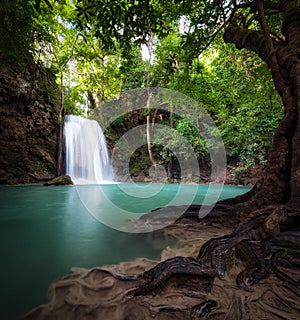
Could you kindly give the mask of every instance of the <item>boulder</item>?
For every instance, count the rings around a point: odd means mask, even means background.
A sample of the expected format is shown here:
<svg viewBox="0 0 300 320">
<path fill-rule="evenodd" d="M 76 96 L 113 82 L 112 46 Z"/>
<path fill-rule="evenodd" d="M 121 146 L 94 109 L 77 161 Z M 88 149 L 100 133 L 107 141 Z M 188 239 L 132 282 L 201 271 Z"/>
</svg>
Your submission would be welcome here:
<svg viewBox="0 0 300 320">
<path fill-rule="evenodd" d="M 66 175 L 62 175 L 62 176 L 57 177 L 43 184 L 46 186 L 50 186 L 67 185 L 72 185 L 74 184 L 70 176 Z"/>
</svg>

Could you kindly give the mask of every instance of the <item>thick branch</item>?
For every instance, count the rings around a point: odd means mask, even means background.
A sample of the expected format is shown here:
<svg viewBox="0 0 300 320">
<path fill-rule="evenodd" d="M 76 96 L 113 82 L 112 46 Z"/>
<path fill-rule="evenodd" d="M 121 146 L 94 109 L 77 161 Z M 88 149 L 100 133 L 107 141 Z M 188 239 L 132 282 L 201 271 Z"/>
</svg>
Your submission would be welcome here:
<svg viewBox="0 0 300 320">
<path fill-rule="evenodd" d="M 240 3 L 235 5 L 234 6 L 236 10 L 239 9 L 252 8 L 253 11 L 256 7 L 256 4 L 254 0 L 253 1 L 245 2 Z M 275 3 L 271 1 L 264 1 L 264 5 L 265 9 L 272 10 L 274 10 L 279 11 L 281 6 L 280 3 Z"/>
<path fill-rule="evenodd" d="M 287 85 L 286 84 L 281 74 L 280 69 L 276 55 L 276 52 L 274 48 L 273 41 L 270 35 L 270 32 L 268 24 L 265 16 L 264 9 L 264 4 L 263 0 L 256 0 L 258 13 L 262 32 L 263 35 L 265 40 L 265 44 L 268 56 L 269 64 L 270 68 L 274 81 L 276 87 L 280 94 L 282 95 L 283 88 Z"/>
<path fill-rule="evenodd" d="M 226 43 L 231 43 L 235 44 L 238 49 L 242 49 L 244 48 L 250 51 L 254 52 L 259 55 L 259 57 L 269 65 L 269 58 L 266 46 L 264 37 L 261 32 L 253 30 L 248 29 L 244 29 L 238 26 L 236 19 L 235 17 L 225 31 L 223 38 Z"/>
</svg>

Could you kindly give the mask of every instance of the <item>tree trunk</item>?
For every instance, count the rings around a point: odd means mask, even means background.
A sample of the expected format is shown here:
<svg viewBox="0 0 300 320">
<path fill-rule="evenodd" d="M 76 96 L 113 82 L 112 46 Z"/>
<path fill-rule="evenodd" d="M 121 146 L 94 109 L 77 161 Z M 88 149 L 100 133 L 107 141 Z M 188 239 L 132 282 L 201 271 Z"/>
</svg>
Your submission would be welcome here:
<svg viewBox="0 0 300 320">
<path fill-rule="evenodd" d="M 151 140 L 150 123 L 150 115 L 147 115 L 146 119 L 147 119 L 146 127 L 147 139 L 147 146 L 149 158 L 151 162 L 152 165 L 156 164 L 155 163 L 153 157 L 151 146 Z"/>
<path fill-rule="evenodd" d="M 57 174 L 58 176 L 62 175 L 63 157 L 63 140 L 64 142 L 63 135 L 64 134 L 63 131 L 64 125 L 63 120 L 63 116 L 60 116 L 59 124 L 59 128 L 58 145 L 58 150 L 57 167 Z M 62 113 L 62 110 L 59 112 Z"/>
<path fill-rule="evenodd" d="M 148 39 L 146 45 L 148 50 L 149 56 L 148 62 L 147 65 L 147 96 L 146 109 L 147 109 L 149 113 L 146 118 L 146 127 L 147 147 L 148 153 L 150 161 L 152 165 L 155 165 L 155 163 L 152 152 L 151 145 L 151 138 L 150 117 L 150 106 L 151 94 L 150 89 L 149 87 L 151 78 L 150 71 L 152 55 L 152 47 L 153 35 L 151 34 Z M 153 130 L 154 128 L 154 124 L 153 122 L 152 129 Z"/>
<path fill-rule="evenodd" d="M 59 123 L 60 129 L 59 127 L 58 147 L 57 170 L 57 174 L 59 177 L 62 173 L 63 150 L 63 128 L 64 124 L 63 120 L 65 110 L 64 109 L 64 84 L 63 75 L 64 69 L 67 65 L 70 60 L 72 59 L 79 35 L 80 34 L 77 34 L 71 50 L 70 56 L 62 63 L 61 63 L 59 58 L 55 52 L 53 50 L 53 54 L 58 67 L 59 67 L 60 77 L 60 102 L 59 119 Z M 58 42 L 60 41 L 57 38 Z"/>
<path fill-rule="evenodd" d="M 146 131 L 147 147 L 149 158 L 152 165 L 155 165 L 155 161 L 154 160 L 152 151 L 151 146 L 151 135 L 150 114 L 148 114 L 146 117 Z M 150 89 L 151 88 L 147 87 L 147 98 L 146 107 L 148 111 L 149 112 L 150 112 L 150 104 L 151 96 Z"/>
<path fill-rule="evenodd" d="M 64 103 L 63 84 L 63 72 L 61 69 L 61 77 L 60 100 L 59 119 L 59 130 L 58 145 L 58 149 L 57 168 L 57 174 L 59 177 L 62 173 L 63 150 L 63 130 L 64 124 L 63 119 L 64 107 Z"/>
<path fill-rule="evenodd" d="M 264 13 L 263 0 L 256 0 L 256 4 L 261 24 L 261 32 L 252 30 L 246 30 L 238 26 L 238 21 L 234 17 L 224 33 L 224 40 L 228 43 L 234 43 L 237 48 L 245 48 L 258 54 L 262 60 L 268 64 L 273 78 L 275 87 L 282 99 L 284 110 L 284 116 L 273 136 L 272 146 L 265 172 L 259 187 L 255 192 L 251 192 L 242 199 L 246 202 L 240 206 L 240 214 L 244 217 L 251 211 L 268 205 L 277 204 L 284 204 L 288 202 L 299 203 L 300 191 L 300 133 L 298 112 L 300 108 L 299 94 L 300 90 L 300 65 L 299 52 L 300 36 L 300 15 L 296 1 L 287 1 L 283 2 L 283 14 L 285 18 L 285 23 L 283 26 L 283 34 L 287 40 L 286 44 L 276 42 L 271 39 Z"/>
<path fill-rule="evenodd" d="M 299 208 L 300 204 L 300 59 L 299 48 L 298 50 L 298 61 L 293 67 L 291 71 L 291 77 L 293 85 L 293 90 L 295 93 L 295 98 L 298 112 L 297 113 L 297 120 L 298 118 L 296 129 L 293 137 L 292 144 L 292 152 L 293 154 L 291 166 L 291 195 L 290 204 L 296 204 Z M 298 39 L 300 36 L 300 26 L 299 30 Z M 300 44 L 300 39 L 299 38 L 299 42 Z"/>
</svg>

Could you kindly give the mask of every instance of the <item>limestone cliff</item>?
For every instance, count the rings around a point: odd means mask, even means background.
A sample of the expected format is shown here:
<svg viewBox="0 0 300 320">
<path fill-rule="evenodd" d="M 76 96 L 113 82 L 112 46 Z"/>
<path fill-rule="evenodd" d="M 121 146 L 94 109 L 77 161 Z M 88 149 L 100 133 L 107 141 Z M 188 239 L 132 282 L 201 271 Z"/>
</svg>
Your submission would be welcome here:
<svg viewBox="0 0 300 320">
<path fill-rule="evenodd" d="M 59 126 L 58 121 L 58 111 L 47 90 L 47 84 L 50 89 L 50 78 L 44 73 L 39 72 L 35 69 L 35 76 L 33 79 L 31 69 L 26 76 L 10 72 L 4 70 L 0 70 L 0 133 L 1 137 L 0 142 L 0 184 L 19 184 L 40 182 L 52 178 L 56 175 L 57 150 Z"/>
</svg>

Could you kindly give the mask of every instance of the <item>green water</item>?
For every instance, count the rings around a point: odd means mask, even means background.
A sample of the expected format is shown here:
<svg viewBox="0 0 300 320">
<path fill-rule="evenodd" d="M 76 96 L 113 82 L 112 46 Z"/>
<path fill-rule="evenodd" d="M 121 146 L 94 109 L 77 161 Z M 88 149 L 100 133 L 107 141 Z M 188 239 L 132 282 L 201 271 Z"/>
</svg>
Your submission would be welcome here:
<svg viewBox="0 0 300 320">
<path fill-rule="evenodd" d="M 0 187 L 0 300 L 1 304 L 0 313 L 0 319 L 7 320 L 13 320 L 18 319 L 33 307 L 46 302 L 46 291 L 50 282 L 70 272 L 70 267 L 91 267 L 131 260 L 137 257 L 157 258 L 160 252 L 169 243 L 152 241 L 149 234 L 133 234 L 121 232 L 106 226 L 99 221 L 98 216 L 93 214 L 96 209 L 103 211 L 104 216 L 110 214 L 109 210 L 114 210 L 111 214 L 117 215 L 118 211 L 117 207 L 126 212 L 124 218 L 136 217 L 145 212 L 169 204 L 185 204 L 190 203 L 189 193 L 197 191 L 192 203 L 201 203 L 207 191 L 207 185 L 199 186 L 181 186 L 182 190 L 174 203 L 170 199 L 170 195 L 178 194 L 179 185 L 166 185 L 158 192 L 159 185 L 139 185 L 137 193 L 135 185 L 107 185 L 102 188 L 102 195 L 99 197 L 99 186 L 67 187 L 22 186 L 14 187 Z M 245 192 L 250 188 L 227 186 L 222 191 L 221 198 L 228 198 Z M 215 192 L 211 188 L 210 195 Z M 151 197 L 151 192 L 156 195 Z M 210 197 L 205 197 L 208 202 Z"/>
</svg>

